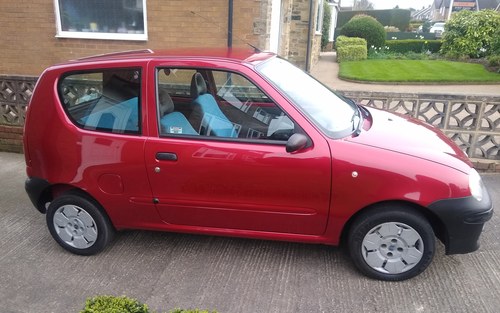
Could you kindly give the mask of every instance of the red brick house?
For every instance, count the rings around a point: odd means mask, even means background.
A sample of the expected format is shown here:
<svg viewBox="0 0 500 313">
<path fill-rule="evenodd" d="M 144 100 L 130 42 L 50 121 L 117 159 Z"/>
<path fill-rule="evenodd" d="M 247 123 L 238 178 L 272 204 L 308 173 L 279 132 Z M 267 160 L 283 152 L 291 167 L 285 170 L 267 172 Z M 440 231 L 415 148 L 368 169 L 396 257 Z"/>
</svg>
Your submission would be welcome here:
<svg viewBox="0 0 500 313">
<path fill-rule="evenodd" d="M 323 2 L 332 2 L 327 0 L 84 0 L 2 0 L 2 9 L 0 13 L 0 45 L 2 49 L 2 60 L 0 64 L 0 150 L 21 151 L 22 128 L 26 107 L 37 78 L 45 68 L 53 64 L 86 56 L 126 50 L 149 49 L 223 47 L 227 46 L 240 47 L 250 44 L 264 50 L 271 50 L 307 70 L 316 62 L 320 50 Z"/>
</svg>

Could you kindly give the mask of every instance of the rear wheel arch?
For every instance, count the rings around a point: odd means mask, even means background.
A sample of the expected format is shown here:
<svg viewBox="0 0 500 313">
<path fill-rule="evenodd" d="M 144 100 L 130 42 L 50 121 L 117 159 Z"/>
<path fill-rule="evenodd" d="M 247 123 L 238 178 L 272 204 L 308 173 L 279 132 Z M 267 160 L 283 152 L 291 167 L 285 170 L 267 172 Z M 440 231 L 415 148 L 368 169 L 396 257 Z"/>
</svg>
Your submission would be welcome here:
<svg viewBox="0 0 500 313">
<path fill-rule="evenodd" d="M 93 197 L 87 192 L 81 189 L 71 185 L 63 184 L 54 184 L 49 186 L 43 190 L 38 200 L 38 206 L 44 209 L 43 213 L 45 213 L 48 206 L 53 200 L 61 196 L 66 195 L 73 195 L 82 197 L 91 202 L 105 215 L 107 219 L 111 222 L 109 216 L 103 206 Z"/>
<path fill-rule="evenodd" d="M 104 208 L 96 200 L 83 190 L 71 188 L 56 195 L 47 207 L 46 221 L 50 232 L 54 239 L 65 249 L 73 253 L 83 255 L 91 255 L 102 251 L 113 238 L 116 230 Z"/>
</svg>

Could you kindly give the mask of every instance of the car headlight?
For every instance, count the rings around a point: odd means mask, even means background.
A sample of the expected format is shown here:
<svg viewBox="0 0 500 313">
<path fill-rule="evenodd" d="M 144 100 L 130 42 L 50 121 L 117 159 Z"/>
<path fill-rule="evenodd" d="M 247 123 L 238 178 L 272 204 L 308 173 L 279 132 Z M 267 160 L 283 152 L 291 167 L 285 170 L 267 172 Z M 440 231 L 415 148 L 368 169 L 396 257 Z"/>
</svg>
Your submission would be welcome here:
<svg viewBox="0 0 500 313">
<path fill-rule="evenodd" d="M 476 200 L 481 201 L 483 196 L 483 190 L 484 186 L 482 182 L 482 180 L 478 172 L 474 169 L 472 169 L 469 174 L 469 187 L 471 194 Z"/>
</svg>

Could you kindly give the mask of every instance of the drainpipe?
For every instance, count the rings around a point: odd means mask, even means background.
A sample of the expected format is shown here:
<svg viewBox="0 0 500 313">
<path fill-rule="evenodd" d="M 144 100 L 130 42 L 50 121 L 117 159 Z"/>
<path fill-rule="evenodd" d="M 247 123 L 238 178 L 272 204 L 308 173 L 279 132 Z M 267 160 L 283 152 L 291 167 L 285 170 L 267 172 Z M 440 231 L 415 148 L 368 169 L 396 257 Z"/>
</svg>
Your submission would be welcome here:
<svg viewBox="0 0 500 313">
<path fill-rule="evenodd" d="M 233 0 L 228 0 L 228 32 L 227 30 L 228 35 L 227 42 L 227 46 L 228 48 L 232 48 L 232 44 L 233 28 Z"/>
<path fill-rule="evenodd" d="M 313 4 L 313 0 L 310 0 L 309 3 L 310 10 L 309 11 L 308 32 L 307 41 L 306 54 L 306 58 L 305 71 L 308 72 L 310 71 L 311 49 L 312 41 L 312 35 L 311 37 L 313 21 L 313 9 L 314 11 Z"/>
</svg>

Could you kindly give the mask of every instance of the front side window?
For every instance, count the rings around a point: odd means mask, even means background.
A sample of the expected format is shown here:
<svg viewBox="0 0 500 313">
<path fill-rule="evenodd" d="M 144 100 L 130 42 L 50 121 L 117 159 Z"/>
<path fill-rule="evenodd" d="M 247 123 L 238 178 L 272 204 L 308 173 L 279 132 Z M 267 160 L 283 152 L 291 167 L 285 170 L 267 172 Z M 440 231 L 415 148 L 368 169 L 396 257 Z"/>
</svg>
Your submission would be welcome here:
<svg viewBox="0 0 500 313">
<path fill-rule="evenodd" d="M 176 135 L 201 136 L 216 138 L 286 141 L 295 132 L 295 124 L 276 103 L 275 103 L 252 82 L 240 74 L 217 70 L 160 68 L 157 74 L 157 85 L 158 117 L 161 136 Z"/>
<path fill-rule="evenodd" d="M 147 40 L 146 0 L 88 0 L 84 1 L 78 0 L 55 0 L 57 32 L 57 37 L 72 38 L 106 39 L 127 40 Z"/>
<path fill-rule="evenodd" d="M 89 130 L 114 133 L 140 134 L 140 105 L 141 73 L 139 69 L 112 69 L 108 70 L 86 72 L 82 72 L 66 75 L 59 83 L 58 90 L 60 98 L 66 112 L 70 118 L 77 126 Z"/>
</svg>

